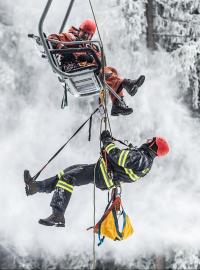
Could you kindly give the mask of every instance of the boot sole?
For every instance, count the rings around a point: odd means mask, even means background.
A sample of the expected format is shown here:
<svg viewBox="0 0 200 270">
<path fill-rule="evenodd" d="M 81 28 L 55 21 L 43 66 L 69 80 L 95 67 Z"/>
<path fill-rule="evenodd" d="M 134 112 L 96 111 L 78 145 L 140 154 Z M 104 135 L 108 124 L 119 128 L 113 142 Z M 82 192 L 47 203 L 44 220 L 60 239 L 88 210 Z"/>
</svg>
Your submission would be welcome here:
<svg viewBox="0 0 200 270">
<path fill-rule="evenodd" d="M 132 96 L 134 96 L 136 93 L 139 87 L 141 87 L 145 80 L 145 76 L 141 75 L 143 76 L 140 76 L 136 82 L 135 83 L 135 84 L 131 90 L 129 94 Z"/>
<path fill-rule="evenodd" d="M 65 227 L 65 224 L 58 224 L 60 223 L 57 224 L 53 223 L 49 223 L 41 219 L 37 222 L 42 225 L 49 226 L 61 227 Z"/>
<path fill-rule="evenodd" d="M 123 112 L 115 113 L 111 113 L 112 116 L 119 116 L 120 114 L 123 115 L 129 115 L 133 113 L 133 111 L 128 113 Z"/>
<path fill-rule="evenodd" d="M 33 179 L 30 175 L 29 171 L 28 170 L 24 170 L 24 181 L 26 185 L 30 184 L 33 180 Z"/>
<path fill-rule="evenodd" d="M 139 87 L 143 84 L 145 80 L 145 76 L 141 75 L 136 82 L 137 86 Z"/>
</svg>

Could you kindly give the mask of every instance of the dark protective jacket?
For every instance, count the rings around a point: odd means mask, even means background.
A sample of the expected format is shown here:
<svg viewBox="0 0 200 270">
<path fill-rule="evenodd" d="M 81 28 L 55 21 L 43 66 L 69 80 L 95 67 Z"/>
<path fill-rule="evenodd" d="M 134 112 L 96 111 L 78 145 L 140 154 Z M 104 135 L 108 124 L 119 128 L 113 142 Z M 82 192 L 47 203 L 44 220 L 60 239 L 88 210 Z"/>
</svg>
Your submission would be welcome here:
<svg viewBox="0 0 200 270">
<path fill-rule="evenodd" d="M 134 148 L 129 148 L 121 150 L 114 144 L 110 138 L 111 142 L 104 145 L 104 150 L 103 157 L 100 158 L 96 164 L 79 164 L 71 166 L 60 172 L 57 176 L 41 181 L 37 181 L 38 192 L 50 192 L 54 190 L 54 194 L 50 205 L 55 209 L 64 213 L 69 202 L 73 191 L 74 186 L 80 186 L 95 182 L 95 185 L 102 190 L 107 190 L 119 185 L 120 182 L 124 182 L 131 183 L 136 181 L 147 174 L 150 170 L 155 156 L 146 145 L 144 145 L 138 149 Z"/>
<path fill-rule="evenodd" d="M 145 144 L 138 148 L 129 148 L 120 150 L 113 142 L 106 145 L 104 149 L 104 155 L 103 153 L 104 158 L 100 158 L 98 162 L 98 166 L 100 170 L 102 178 L 106 184 L 107 188 L 109 189 L 120 182 L 125 182 L 129 183 L 134 182 L 145 176 L 150 170 L 152 166 L 155 155 Z"/>
</svg>

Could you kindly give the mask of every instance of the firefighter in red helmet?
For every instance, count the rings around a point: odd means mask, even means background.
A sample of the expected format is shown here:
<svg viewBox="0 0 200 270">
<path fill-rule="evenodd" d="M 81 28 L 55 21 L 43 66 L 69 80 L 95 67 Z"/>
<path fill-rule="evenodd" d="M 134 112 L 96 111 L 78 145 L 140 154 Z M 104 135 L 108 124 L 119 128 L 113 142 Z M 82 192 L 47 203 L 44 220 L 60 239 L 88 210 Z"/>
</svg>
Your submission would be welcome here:
<svg viewBox="0 0 200 270">
<path fill-rule="evenodd" d="M 79 33 L 79 37 L 80 37 L 85 40 L 91 40 L 96 31 L 96 24 L 93 20 L 89 19 L 84 20 L 80 25 L 79 28 L 80 32 Z"/>
<path fill-rule="evenodd" d="M 111 115 L 115 116 L 122 115 L 128 115 L 132 113 L 133 109 L 128 107 L 125 103 L 124 98 L 124 93 L 123 88 L 127 91 L 130 96 L 134 96 L 137 92 L 138 88 L 144 83 L 145 77 L 144 75 L 139 76 L 136 80 L 128 79 L 121 77 L 116 69 L 112 67 L 106 66 L 104 70 L 106 83 L 120 96 L 121 100 L 120 102 L 111 92 L 110 97 L 112 101 Z M 80 24 L 79 29 L 72 26 L 68 31 L 63 33 L 57 34 L 51 34 L 47 39 L 52 39 L 64 42 L 76 41 L 85 40 L 91 40 L 96 31 L 96 23 L 91 19 L 86 19 Z M 77 53 L 75 54 L 70 54 L 64 57 L 61 62 L 61 65 L 67 67 L 67 72 L 69 67 L 72 71 L 75 67 L 74 63 L 76 59 L 79 62 L 85 62 L 89 65 L 94 61 L 93 57 L 89 54 L 83 53 Z M 93 49 L 96 53 L 99 58 L 101 57 L 99 49 L 95 44 L 91 45 Z M 55 48 L 61 48 L 65 46 L 62 44 L 57 44 Z"/>
<path fill-rule="evenodd" d="M 52 213 L 48 218 L 38 220 L 40 224 L 48 226 L 65 226 L 65 221 L 64 214 L 70 200 L 74 186 L 86 185 L 90 183 L 94 184 L 94 177 L 96 187 L 102 190 L 108 190 L 122 183 L 132 183 L 142 178 L 149 173 L 156 157 L 165 156 L 169 151 L 169 146 L 166 140 L 161 137 L 153 137 L 139 147 L 132 147 L 121 149 L 115 144 L 109 131 L 102 131 L 101 139 L 103 146 L 102 150 L 103 154 L 95 164 L 81 164 L 73 165 L 65 169 L 54 176 L 42 181 L 36 181 L 32 179 L 28 170 L 24 170 L 24 179 L 26 187 L 26 195 L 32 195 L 38 192 L 43 193 L 47 193 L 54 192 L 50 205 L 52 208 Z"/>
</svg>

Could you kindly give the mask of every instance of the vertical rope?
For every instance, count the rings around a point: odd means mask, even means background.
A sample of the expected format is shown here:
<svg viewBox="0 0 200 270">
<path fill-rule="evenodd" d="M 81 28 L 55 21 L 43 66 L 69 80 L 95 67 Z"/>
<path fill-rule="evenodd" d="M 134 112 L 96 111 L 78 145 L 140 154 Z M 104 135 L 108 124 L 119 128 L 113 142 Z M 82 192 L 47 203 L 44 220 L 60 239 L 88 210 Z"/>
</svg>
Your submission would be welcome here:
<svg viewBox="0 0 200 270">
<path fill-rule="evenodd" d="M 96 219 L 95 217 L 96 211 L 96 188 L 95 190 L 96 186 L 96 170 L 97 162 L 94 168 L 94 180 L 93 195 L 93 224 L 95 227 L 96 223 Z M 95 270 L 96 268 L 96 239 L 95 232 L 93 229 L 93 255 L 92 270 Z"/>
<path fill-rule="evenodd" d="M 92 11 L 93 16 L 96 24 L 97 30 L 99 37 L 101 45 L 101 53 L 102 51 L 101 55 L 102 69 L 102 81 L 104 93 L 104 105 L 105 121 L 105 130 L 107 130 L 107 124 L 109 120 L 107 109 L 107 100 L 106 95 L 105 78 L 105 60 L 103 44 L 100 33 L 98 26 L 98 25 L 94 11 L 91 1 L 92 0 L 89 0 L 90 7 Z M 111 129 L 110 124 L 109 122 L 109 127 L 111 131 Z"/>
<path fill-rule="evenodd" d="M 107 107 L 106 89 L 105 84 L 105 64 L 106 66 L 105 60 L 103 44 L 98 26 L 98 25 L 94 11 L 91 1 L 92 0 L 89 0 L 90 8 L 91 8 L 95 23 L 96 23 L 97 30 L 99 37 L 101 45 L 101 56 L 102 72 L 101 70 L 102 78 L 102 83 L 104 94 L 104 102 L 103 106 L 104 110 L 104 117 L 105 118 L 101 119 L 100 128 L 100 136 L 102 132 L 102 122 L 104 119 L 105 125 L 105 130 L 107 130 L 107 124 L 109 125 L 109 129 L 112 136 L 112 134 L 111 127 L 108 114 Z M 96 224 L 95 216 L 96 212 L 96 189 L 95 191 L 96 183 L 96 173 L 95 175 L 96 169 L 97 163 L 96 163 L 94 171 L 94 180 L 93 199 L 93 215 L 94 228 Z M 95 270 L 96 268 L 96 255 L 95 244 L 96 246 L 95 237 L 95 233 L 93 230 L 93 260 L 92 269 Z M 101 140 L 100 142 L 100 152 L 101 150 Z"/>
</svg>

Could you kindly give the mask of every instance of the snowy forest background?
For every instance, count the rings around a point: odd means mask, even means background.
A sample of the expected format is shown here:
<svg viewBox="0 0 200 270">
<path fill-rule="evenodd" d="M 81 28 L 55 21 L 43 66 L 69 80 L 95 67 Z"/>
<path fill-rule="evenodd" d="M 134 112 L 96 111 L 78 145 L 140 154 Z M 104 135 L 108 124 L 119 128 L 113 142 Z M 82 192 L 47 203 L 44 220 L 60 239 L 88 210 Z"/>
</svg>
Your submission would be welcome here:
<svg viewBox="0 0 200 270">
<path fill-rule="evenodd" d="M 103 40 L 108 64 L 117 68 L 124 77 L 134 78 L 143 73 L 146 77 L 145 83 L 133 99 L 126 98 L 128 105 L 133 107 L 135 113 L 129 117 L 111 118 L 112 129 L 116 137 L 132 141 L 134 145 L 139 145 L 147 138 L 158 134 L 168 138 L 171 148 L 170 154 L 165 158 L 157 160 L 150 174 L 140 182 L 123 186 L 123 200 L 125 208 L 133 221 L 136 235 L 125 241 L 117 242 L 106 240 L 102 247 L 97 248 L 97 269 L 200 269 L 199 231 L 200 219 L 200 209 L 199 205 L 200 193 L 199 165 L 200 161 L 200 133 L 199 129 L 200 95 L 200 0 L 94 0 L 93 3 Z M 37 222 L 39 218 L 47 217 L 50 213 L 49 203 L 52 195 L 41 194 L 26 198 L 22 176 L 27 167 L 33 175 L 67 139 L 95 108 L 97 101 L 93 98 L 78 100 L 69 95 L 69 106 L 64 110 L 59 109 L 63 90 L 47 62 L 40 57 L 32 41 L 27 38 L 28 33 L 37 33 L 38 22 L 45 3 L 39 0 L 30 1 L 16 0 L 14 4 L 8 0 L 0 1 L 0 118 L 1 122 L 0 139 L 1 158 L 0 165 L 1 176 L 0 203 L 0 269 L 87 269 L 91 267 L 93 234 L 84 230 L 93 223 L 93 185 L 77 188 L 74 192 L 69 207 L 66 212 L 66 229 L 41 227 Z M 93 125 L 92 142 L 87 142 L 87 128 L 78 135 L 66 150 L 61 153 L 42 175 L 40 179 L 53 175 L 64 168 L 75 163 L 93 163 L 98 159 L 99 147 L 99 116 L 95 116 Z M 66 1 L 55 1 L 45 26 L 47 35 L 58 31 L 65 13 Z M 76 0 L 70 19 L 70 25 L 78 26 L 83 19 L 92 16 L 87 1 Z M 107 202 L 107 192 L 97 191 L 97 219 L 101 214 Z"/>
</svg>

